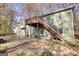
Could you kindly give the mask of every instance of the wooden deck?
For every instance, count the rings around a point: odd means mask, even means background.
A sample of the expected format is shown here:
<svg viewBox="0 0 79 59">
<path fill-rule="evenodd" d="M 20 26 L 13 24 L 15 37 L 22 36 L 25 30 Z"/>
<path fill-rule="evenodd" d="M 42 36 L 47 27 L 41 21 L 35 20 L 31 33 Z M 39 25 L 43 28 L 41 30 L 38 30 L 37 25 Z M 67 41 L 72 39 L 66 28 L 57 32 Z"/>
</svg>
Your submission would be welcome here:
<svg viewBox="0 0 79 59">
<path fill-rule="evenodd" d="M 45 28 L 54 38 L 55 39 L 61 40 L 62 38 L 58 32 L 53 28 L 55 27 L 52 28 L 47 22 L 42 19 L 42 17 L 38 16 L 36 16 L 25 20 L 27 26 L 28 25 L 32 26 L 36 27 L 36 26 Z"/>
</svg>

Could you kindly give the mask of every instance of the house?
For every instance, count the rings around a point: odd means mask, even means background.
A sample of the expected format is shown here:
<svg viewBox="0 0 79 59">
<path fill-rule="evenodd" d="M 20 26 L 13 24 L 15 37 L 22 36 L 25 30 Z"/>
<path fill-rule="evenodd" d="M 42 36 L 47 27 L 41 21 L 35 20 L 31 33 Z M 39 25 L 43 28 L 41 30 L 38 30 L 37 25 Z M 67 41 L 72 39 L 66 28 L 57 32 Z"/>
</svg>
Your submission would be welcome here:
<svg viewBox="0 0 79 59">
<path fill-rule="evenodd" d="M 39 34 L 40 32 L 41 34 L 40 29 L 43 29 L 43 33 L 42 31 L 44 37 L 45 37 L 46 40 L 46 37 L 50 37 L 49 36 L 51 37 L 52 35 L 53 39 L 63 40 L 62 39 L 72 42 L 72 40 L 73 42 L 75 37 L 74 34 L 74 22 L 72 21 L 76 20 L 74 18 L 74 11 L 73 13 L 74 7 L 68 7 L 68 8 L 60 10 L 56 12 L 51 13 L 41 16 L 36 16 L 26 19 L 25 22 L 26 25 L 31 26 L 31 27 L 32 28 L 33 27 L 38 29 L 36 30 L 39 30 L 37 33 L 39 38 L 40 34 Z M 46 34 L 44 30 L 46 29 L 47 33 L 48 32 L 50 33 Z M 32 32 L 33 31 L 35 30 L 33 30 L 31 29 Z M 34 35 L 33 33 L 32 35 Z M 48 36 L 44 36 L 46 35 Z"/>
</svg>

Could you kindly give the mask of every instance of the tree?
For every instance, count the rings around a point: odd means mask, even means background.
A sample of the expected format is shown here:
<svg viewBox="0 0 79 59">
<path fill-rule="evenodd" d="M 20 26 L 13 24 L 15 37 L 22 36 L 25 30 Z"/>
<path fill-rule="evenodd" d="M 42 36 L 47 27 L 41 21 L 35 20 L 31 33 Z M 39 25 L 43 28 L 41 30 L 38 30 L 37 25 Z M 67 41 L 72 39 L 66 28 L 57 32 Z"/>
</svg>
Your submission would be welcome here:
<svg viewBox="0 0 79 59">
<path fill-rule="evenodd" d="M 46 10 L 51 8 L 52 6 L 52 4 L 44 3 L 28 3 L 23 5 L 23 10 L 22 8 L 23 12 L 23 13 L 27 13 L 27 15 L 31 16 L 35 15 L 39 15 L 43 13 L 45 10 L 42 9 L 46 8 Z"/>
<path fill-rule="evenodd" d="M 8 7 L 9 6 L 5 3 L 0 3 L 0 8 L 4 8 L 3 9 Z"/>
<path fill-rule="evenodd" d="M 12 31 L 12 23 L 15 13 L 16 13 L 15 10 L 9 7 L 8 4 L 2 3 L 0 5 L 0 28 L 4 29 L 2 30 L 6 32 L 4 33 L 11 33 Z"/>
</svg>

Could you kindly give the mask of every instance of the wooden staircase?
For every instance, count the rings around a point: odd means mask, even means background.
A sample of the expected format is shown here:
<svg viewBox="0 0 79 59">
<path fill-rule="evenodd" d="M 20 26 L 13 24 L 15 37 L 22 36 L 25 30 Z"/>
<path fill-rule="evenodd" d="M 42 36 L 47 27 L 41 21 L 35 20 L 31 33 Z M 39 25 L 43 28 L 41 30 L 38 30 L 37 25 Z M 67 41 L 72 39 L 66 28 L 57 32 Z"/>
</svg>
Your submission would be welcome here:
<svg viewBox="0 0 79 59">
<path fill-rule="evenodd" d="M 58 32 L 53 28 L 55 27 L 50 27 L 52 26 L 47 23 L 49 22 L 43 21 L 45 20 L 41 18 L 43 17 L 38 16 L 32 17 L 30 18 L 25 20 L 27 26 L 28 25 L 36 27 L 38 23 L 39 28 L 40 27 L 43 27 L 44 28 L 52 35 L 54 39 L 61 40 L 62 40 L 62 38 Z"/>
</svg>

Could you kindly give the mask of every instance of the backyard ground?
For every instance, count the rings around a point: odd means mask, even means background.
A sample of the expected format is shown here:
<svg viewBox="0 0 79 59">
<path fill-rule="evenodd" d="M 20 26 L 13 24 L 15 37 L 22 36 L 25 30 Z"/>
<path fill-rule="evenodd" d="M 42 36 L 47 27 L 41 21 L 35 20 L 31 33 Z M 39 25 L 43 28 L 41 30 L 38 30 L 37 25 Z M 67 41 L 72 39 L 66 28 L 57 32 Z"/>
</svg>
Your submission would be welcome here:
<svg viewBox="0 0 79 59">
<path fill-rule="evenodd" d="M 31 39 L 23 37 L 9 36 L 6 37 L 7 40 L 7 37 L 9 37 L 6 43 L 0 44 L 0 55 L 16 56 L 61 56 L 59 55 L 64 56 L 62 55 L 67 56 L 78 56 L 79 54 L 79 40 L 76 40 L 76 44 L 71 44 L 65 41 L 61 41 L 51 40 L 52 41 L 43 39 L 37 39 L 33 38 Z"/>
</svg>

